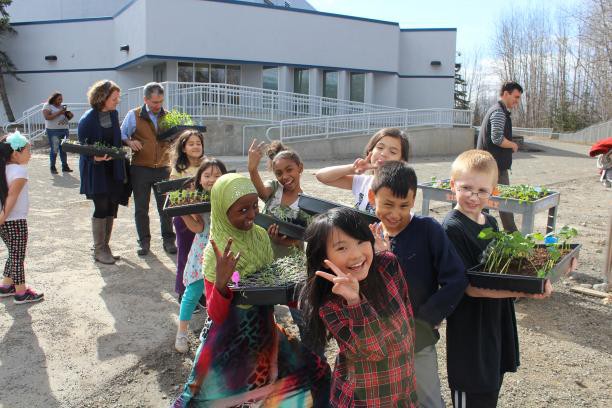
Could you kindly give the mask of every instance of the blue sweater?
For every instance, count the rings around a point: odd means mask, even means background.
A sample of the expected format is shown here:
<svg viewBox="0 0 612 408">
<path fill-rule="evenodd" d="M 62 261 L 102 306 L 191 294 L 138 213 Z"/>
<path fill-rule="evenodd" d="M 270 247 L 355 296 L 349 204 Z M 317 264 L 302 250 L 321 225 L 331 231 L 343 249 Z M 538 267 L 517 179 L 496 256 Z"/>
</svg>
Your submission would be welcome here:
<svg viewBox="0 0 612 408">
<path fill-rule="evenodd" d="M 88 195 L 109 193 L 110 189 L 108 177 L 105 170 L 104 162 L 97 163 L 91 156 L 81 155 L 79 165 L 81 184 L 79 193 Z M 78 139 L 81 144 L 95 144 L 96 142 L 103 141 L 103 129 L 99 121 L 99 112 L 95 109 L 90 109 L 83 114 L 78 123 Z M 122 147 L 121 133 L 117 110 L 110 113 L 114 135 L 113 140 L 113 146 L 118 147 Z M 126 176 L 125 169 L 125 164 L 123 160 L 113 160 L 113 178 L 117 181 L 123 182 Z"/>
<path fill-rule="evenodd" d="M 414 314 L 416 326 L 416 351 L 437 342 L 439 334 L 433 327 L 439 325 L 445 317 L 453 311 L 461 299 L 468 284 L 463 264 L 461 260 L 440 224 L 432 218 L 414 215 L 408 225 L 397 235 L 391 239 L 392 250 L 398 259 L 405 275 L 409 290 L 409 294 Z"/>
</svg>

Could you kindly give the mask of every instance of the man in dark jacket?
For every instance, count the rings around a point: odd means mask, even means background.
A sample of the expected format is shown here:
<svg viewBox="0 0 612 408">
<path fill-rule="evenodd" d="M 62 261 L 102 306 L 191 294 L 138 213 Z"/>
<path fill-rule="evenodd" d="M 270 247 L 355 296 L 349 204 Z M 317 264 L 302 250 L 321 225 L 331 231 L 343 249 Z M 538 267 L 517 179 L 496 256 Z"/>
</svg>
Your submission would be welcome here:
<svg viewBox="0 0 612 408">
<path fill-rule="evenodd" d="M 503 84 L 500 91 L 500 98 L 497 103 L 488 110 L 483 119 L 480 130 L 477 143 L 477 148 L 491 153 L 497 162 L 499 173 L 498 180 L 499 184 L 510 184 L 508 171 L 512 168 L 512 154 L 518 150 L 518 145 L 512 140 L 512 125 L 510 109 L 518 106 L 523 90 L 521 86 L 516 82 L 511 81 Z M 506 231 L 512 232 L 517 230 L 512 213 L 500 212 L 500 216 L 503 227 Z"/>
</svg>

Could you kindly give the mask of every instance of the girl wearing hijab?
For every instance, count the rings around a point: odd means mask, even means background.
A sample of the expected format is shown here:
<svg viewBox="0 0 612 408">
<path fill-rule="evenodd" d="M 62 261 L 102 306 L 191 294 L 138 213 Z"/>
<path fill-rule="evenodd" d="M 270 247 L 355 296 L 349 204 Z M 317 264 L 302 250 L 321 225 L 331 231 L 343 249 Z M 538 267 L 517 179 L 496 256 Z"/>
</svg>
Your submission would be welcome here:
<svg viewBox="0 0 612 408">
<path fill-rule="evenodd" d="M 258 406 L 273 407 L 292 407 L 327 406 L 329 398 L 330 369 L 326 363 L 296 340 L 289 340 L 284 332 L 276 325 L 273 314 L 274 306 L 255 306 L 233 305 L 228 283 L 235 270 L 244 278 L 272 262 L 274 257 L 267 231 L 253 223 L 258 211 L 258 195 L 251 181 L 242 175 L 234 174 L 225 174 L 217 180 L 211 191 L 211 224 L 210 241 L 204 251 L 204 270 L 208 320 L 201 334 L 202 342 L 196 354 L 192 371 L 182 393 L 172 407 L 231 407 L 254 403 Z"/>
</svg>

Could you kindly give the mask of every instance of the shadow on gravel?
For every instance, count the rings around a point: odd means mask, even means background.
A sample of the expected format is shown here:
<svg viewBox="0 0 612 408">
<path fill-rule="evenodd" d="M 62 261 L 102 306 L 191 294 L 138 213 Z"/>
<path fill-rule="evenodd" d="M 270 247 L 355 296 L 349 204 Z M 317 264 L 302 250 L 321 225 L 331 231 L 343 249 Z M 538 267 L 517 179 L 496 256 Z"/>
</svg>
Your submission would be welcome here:
<svg viewBox="0 0 612 408">
<path fill-rule="evenodd" d="M 53 179 L 52 184 L 54 187 L 67 188 L 71 189 L 80 186 L 79 178 L 75 177 L 68 173 L 62 173 L 57 175 L 53 175 Z"/>
<path fill-rule="evenodd" d="M 599 305 L 593 304 L 594 300 L 586 299 L 582 296 L 577 294 L 560 292 L 554 292 L 550 299 L 542 301 L 532 300 L 524 300 L 516 304 L 517 311 L 526 315 L 517 322 L 520 326 L 545 334 L 555 339 L 567 341 L 608 353 L 612 348 L 612 326 L 609 319 L 610 315 L 601 311 Z M 561 317 L 564 316 L 571 316 L 567 319 Z"/>
<path fill-rule="evenodd" d="M 530 152 L 537 152 L 537 156 L 552 156 L 557 157 L 580 158 L 588 158 L 587 154 L 582 154 L 574 152 L 567 150 L 555 148 L 548 145 L 545 145 L 532 142 L 525 143 L 525 144 L 529 150 L 528 151 L 522 150 L 518 151 L 521 153 L 521 158 L 526 157 L 532 158 L 536 156 L 530 154 Z"/>
<path fill-rule="evenodd" d="M 0 341 L 0 367 L 20 367 L 20 370 L 0 370 L 0 405 L 8 407 L 27 407 L 42 406 L 51 408 L 60 407 L 59 403 L 52 394 L 49 383 L 49 377 L 47 371 L 46 356 L 40 345 L 32 327 L 32 319 L 29 313 L 29 307 L 45 307 L 44 302 L 24 305 L 14 305 L 11 298 L 6 298 L 2 301 L 6 303 L 5 311 L 13 317 L 13 323 L 7 333 Z"/>
</svg>

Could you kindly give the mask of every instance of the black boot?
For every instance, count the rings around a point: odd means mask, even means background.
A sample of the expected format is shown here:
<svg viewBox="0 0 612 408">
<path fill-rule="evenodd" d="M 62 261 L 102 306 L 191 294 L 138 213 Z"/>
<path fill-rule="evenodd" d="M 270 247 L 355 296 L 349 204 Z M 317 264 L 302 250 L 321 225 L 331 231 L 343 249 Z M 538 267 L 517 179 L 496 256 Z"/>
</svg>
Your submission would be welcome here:
<svg viewBox="0 0 612 408">
<path fill-rule="evenodd" d="M 66 165 L 62 165 L 62 172 L 73 172 L 73 170 L 67 165 L 69 164 L 64 164 Z"/>
</svg>

